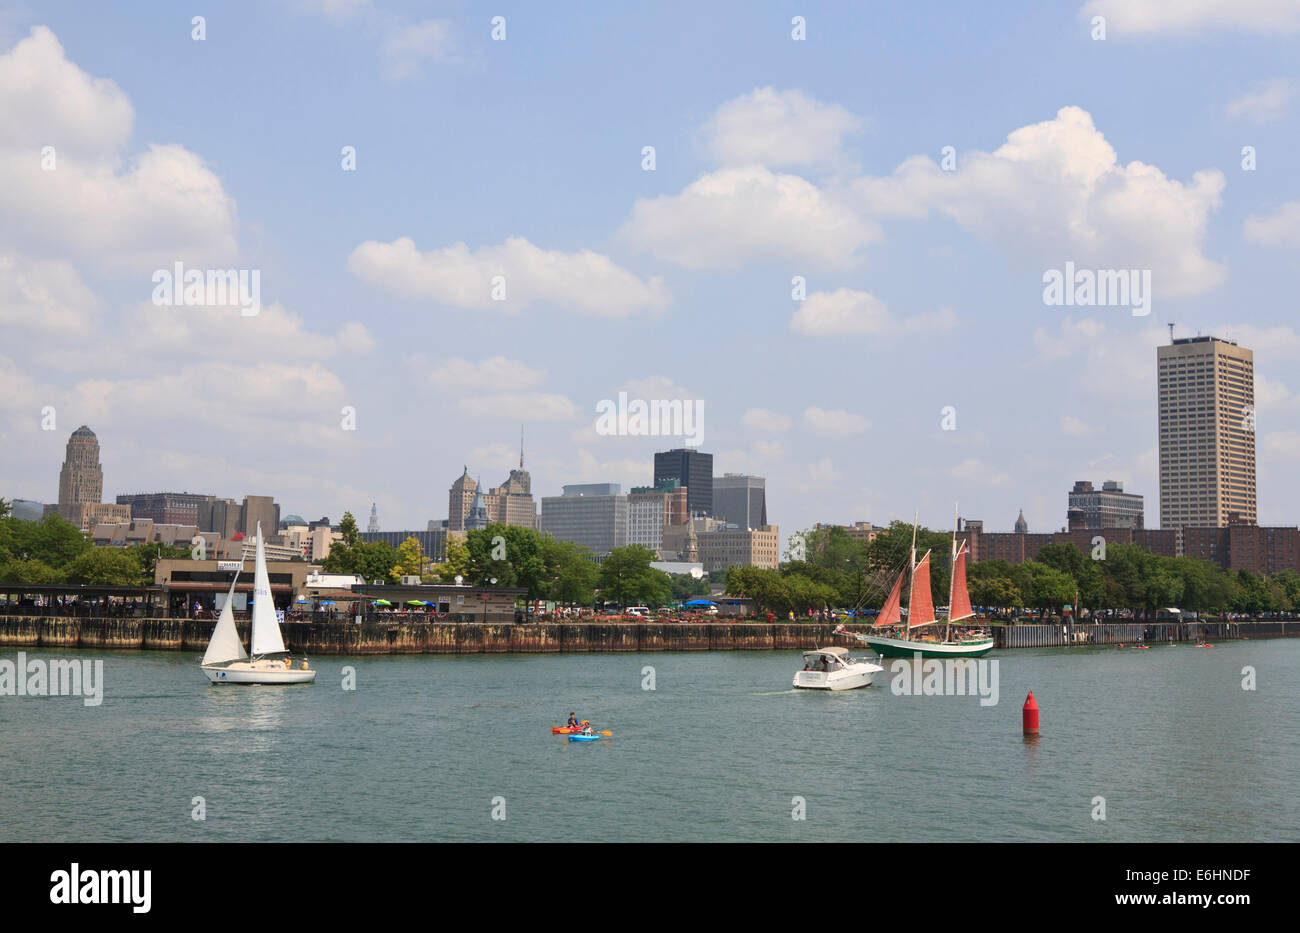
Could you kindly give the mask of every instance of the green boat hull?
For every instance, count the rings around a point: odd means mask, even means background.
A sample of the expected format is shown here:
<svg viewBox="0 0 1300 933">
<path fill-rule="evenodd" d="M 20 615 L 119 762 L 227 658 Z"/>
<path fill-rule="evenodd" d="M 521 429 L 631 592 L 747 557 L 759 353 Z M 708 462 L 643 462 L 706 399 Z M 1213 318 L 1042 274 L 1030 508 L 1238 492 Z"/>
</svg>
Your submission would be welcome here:
<svg viewBox="0 0 1300 933">
<path fill-rule="evenodd" d="M 994 640 L 991 638 L 953 643 L 926 642 L 869 635 L 863 635 L 858 638 L 869 645 L 884 657 L 913 658 L 918 654 L 923 658 L 973 658 L 983 656 L 994 648 Z"/>
</svg>

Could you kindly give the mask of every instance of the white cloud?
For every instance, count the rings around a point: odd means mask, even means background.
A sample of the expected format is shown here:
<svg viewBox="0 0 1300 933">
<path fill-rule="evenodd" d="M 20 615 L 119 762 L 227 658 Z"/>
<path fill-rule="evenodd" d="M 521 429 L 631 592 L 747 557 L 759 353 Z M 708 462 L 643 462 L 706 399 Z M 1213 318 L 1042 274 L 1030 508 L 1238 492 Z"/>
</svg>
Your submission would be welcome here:
<svg viewBox="0 0 1300 933">
<path fill-rule="evenodd" d="M 1256 123 L 1266 123 L 1276 121 L 1284 116 L 1288 108 L 1293 89 L 1292 82 L 1279 78 L 1263 82 L 1245 94 L 1229 102 L 1225 110 L 1226 115 L 1233 118 L 1241 118 Z"/>
<path fill-rule="evenodd" d="M 370 10 L 370 0 L 294 0 L 294 5 L 304 12 L 320 15 L 328 19 L 339 21 L 348 19 L 363 11 Z"/>
<path fill-rule="evenodd" d="M 1069 436 L 1076 437 L 1085 437 L 1090 436 L 1096 433 L 1096 429 L 1081 419 L 1070 415 L 1064 415 L 1061 419 L 1061 432 Z"/>
<path fill-rule="evenodd" d="M 815 292 L 806 298 L 791 317 L 790 328 L 797 333 L 813 336 L 894 335 L 905 333 L 934 332 L 950 330 L 956 325 L 956 315 L 949 309 L 902 318 L 891 313 L 884 303 L 871 294 L 842 287 L 834 292 Z"/>
<path fill-rule="evenodd" d="M 840 105 L 820 103 L 797 90 L 777 91 L 771 87 L 762 87 L 723 104 L 703 128 L 714 160 L 723 165 L 764 165 L 771 168 L 801 166 L 833 166 L 846 161 L 842 148 L 844 137 L 861 131 L 863 122 Z"/>
<path fill-rule="evenodd" d="M 1069 370 L 1087 375 L 1070 383 L 1070 391 L 1120 404 L 1114 407 L 1115 417 L 1129 418 L 1144 416 L 1147 411 L 1154 417 L 1155 381 L 1156 377 L 1155 346 L 1168 341 L 1168 333 L 1163 327 L 1155 326 L 1136 332 L 1121 326 L 1112 331 L 1096 318 L 1075 319 L 1067 316 L 1060 319 L 1054 334 L 1039 327 L 1032 336 L 1033 353 L 1027 354 L 1026 367 L 1059 371 L 1064 359 Z"/>
<path fill-rule="evenodd" d="M 1279 247 L 1300 248 L 1300 200 L 1286 202 L 1273 214 L 1266 216 L 1253 215 L 1247 218 L 1244 224 L 1244 235 L 1251 241 L 1270 246 Z"/>
<path fill-rule="evenodd" d="M 779 441 L 770 440 L 755 441 L 751 446 L 755 457 L 761 461 L 780 460 L 786 456 L 787 450 L 784 444 Z"/>
<path fill-rule="evenodd" d="M 1140 0 L 1091 0 L 1080 9 L 1080 17 L 1089 19 L 1096 14 L 1106 18 L 1109 35 L 1191 32 L 1204 29 L 1237 30 L 1260 33 L 1284 32 L 1288 33 L 1300 30 L 1300 4 L 1293 0 Z"/>
<path fill-rule="evenodd" d="M 1255 406 L 1258 411 L 1286 411 L 1294 408 L 1297 401 L 1296 397 L 1282 381 L 1270 379 L 1261 374 L 1257 369 L 1255 375 Z"/>
<path fill-rule="evenodd" d="M 976 458 L 970 458 L 945 470 L 946 475 L 969 485 L 989 487 L 1005 487 L 1010 486 L 1011 482 L 1009 475 L 990 466 Z"/>
<path fill-rule="evenodd" d="M 835 484 L 843 475 L 835 469 L 834 462 L 829 458 L 823 458 L 807 466 L 807 478 L 813 488 L 822 488 Z"/>
<path fill-rule="evenodd" d="M 542 381 L 545 372 L 530 367 L 522 362 L 499 355 L 477 362 L 456 358 L 440 358 L 432 360 L 422 353 L 411 356 L 411 363 L 430 385 L 443 390 L 494 390 L 500 392 L 510 392 L 534 387 Z"/>
<path fill-rule="evenodd" d="M 1244 324 L 1222 325 L 1204 333 L 1238 341 L 1240 345 L 1251 348 L 1257 352 L 1265 349 L 1270 360 L 1300 360 L 1300 334 L 1292 327 L 1285 325 L 1263 326 Z"/>
<path fill-rule="evenodd" d="M 686 268 L 700 270 L 734 271 L 753 261 L 807 262 L 822 267 L 849 265 L 856 259 L 866 245 L 880 237 L 877 228 L 800 176 L 774 173 L 760 166 L 725 169 L 704 175 L 677 194 L 637 200 L 620 235 L 636 247 Z"/>
<path fill-rule="evenodd" d="M 497 309 L 514 312 L 537 303 L 554 304 L 592 315 L 616 317 L 643 311 L 657 311 L 669 305 L 670 295 L 659 276 L 643 280 L 612 262 L 608 257 L 588 250 L 570 253 L 554 250 L 544 250 L 519 237 L 508 238 L 503 245 L 471 250 L 463 243 L 421 254 L 411 239 L 404 236 L 389 243 L 366 241 L 355 248 L 348 258 L 349 271 L 387 293 L 410 300 L 430 301 L 467 309 Z M 505 300 L 493 300 L 494 278 L 504 276 Z"/>
<path fill-rule="evenodd" d="M 131 135 L 134 114 L 128 99 L 112 81 L 92 78 L 67 59 L 58 39 L 47 27 L 39 26 L 0 58 L 0 172 L 0 243 L 35 254 L 76 255 L 110 268 L 125 261 L 141 269 L 168 266 L 177 259 L 199 267 L 227 262 L 236 255 L 236 208 L 215 174 L 194 154 L 179 145 L 152 144 L 125 164 L 123 147 Z M 42 147 L 54 147 L 54 170 L 43 170 Z"/>
<path fill-rule="evenodd" d="M 946 215 L 975 236 L 1036 272 L 1061 268 L 1067 259 L 1080 268 L 1152 270 L 1153 290 L 1165 296 L 1199 294 L 1224 282 L 1225 268 L 1202 254 L 1209 213 L 1219 206 L 1226 179 L 1220 170 L 1197 171 L 1189 185 L 1166 177 L 1157 167 L 1135 161 L 1122 165 L 1086 110 L 1064 106 L 1054 119 L 1019 128 L 994 153 L 970 152 L 959 158 L 958 172 L 945 172 L 927 156 L 909 157 L 888 177 L 859 179 L 853 187 L 867 210 L 878 214 L 921 218 L 933 211 Z"/>
<path fill-rule="evenodd" d="M 761 409 L 749 409 L 742 415 L 741 424 L 746 427 L 757 430 L 772 432 L 780 432 L 788 430 L 792 423 L 790 416 L 784 414 Z"/>
<path fill-rule="evenodd" d="M 547 422 L 572 420 L 578 416 L 578 409 L 566 397 L 557 394 L 535 393 L 502 393 L 487 396 L 467 397 L 459 400 L 458 406 L 461 411 L 472 416 L 482 418 L 502 418 L 518 422 Z"/>
<path fill-rule="evenodd" d="M 487 445 L 472 448 L 469 454 L 469 460 L 486 469 L 505 472 L 518 467 L 519 451 L 506 444 L 499 442 L 492 442 Z"/>
<path fill-rule="evenodd" d="M 620 389 L 627 392 L 629 399 L 657 400 L 694 399 L 693 395 L 686 389 L 668 377 L 659 375 L 627 381 Z"/>
<path fill-rule="evenodd" d="M 827 410 L 816 407 L 808 407 L 803 414 L 806 421 L 816 432 L 831 435 L 849 435 L 863 432 L 868 428 L 868 422 L 861 416 L 839 409 Z"/>
<path fill-rule="evenodd" d="M 367 328 L 359 322 L 345 322 L 332 334 L 320 334 L 308 330 L 302 318 L 277 303 L 262 306 L 260 314 L 244 317 L 233 307 L 179 307 L 142 304 L 135 306 L 125 317 L 125 329 L 131 334 L 130 353 L 156 352 L 160 360 L 201 349 L 205 356 L 221 359 L 238 359 L 247 355 L 250 347 L 287 348 L 295 359 L 321 360 L 369 352 L 377 344 Z"/>
<path fill-rule="evenodd" d="M 431 19 L 394 28 L 384 41 L 381 52 L 386 77 L 396 81 L 419 76 L 424 61 L 442 61 L 450 57 L 453 46 L 451 24 L 448 20 Z"/>
<path fill-rule="evenodd" d="M 1261 439 L 1262 451 L 1271 456 L 1284 461 L 1300 461 L 1300 432 L 1292 430 L 1267 433 Z"/>
<path fill-rule="evenodd" d="M 66 261 L 35 261 L 14 253 L 0 254 L 0 326 L 20 328 L 34 332 L 51 334 L 74 334 L 91 325 L 99 308 L 99 301 L 84 284 L 75 268 Z"/>
</svg>

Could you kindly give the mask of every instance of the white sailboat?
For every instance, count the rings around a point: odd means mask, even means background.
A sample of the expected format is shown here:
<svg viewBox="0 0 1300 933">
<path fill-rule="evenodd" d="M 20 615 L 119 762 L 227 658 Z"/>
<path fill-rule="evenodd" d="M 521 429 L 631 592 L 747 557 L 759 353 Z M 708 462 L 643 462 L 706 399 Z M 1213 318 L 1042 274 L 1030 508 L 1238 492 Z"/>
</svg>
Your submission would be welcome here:
<svg viewBox="0 0 1300 933">
<path fill-rule="evenodd" d="M 260 521 L 257 526 L 253 607 L 251 629 L 251 657 L 244 650 L 235 626 L 232 607 L 234 583 L 201 663 L 201 668 L 211 683 L 262 684 L 313 683 L 317 672 L 310 669 L 305 658 L 296 670 L 283 641 L 271 594 Z"/>
</svg>

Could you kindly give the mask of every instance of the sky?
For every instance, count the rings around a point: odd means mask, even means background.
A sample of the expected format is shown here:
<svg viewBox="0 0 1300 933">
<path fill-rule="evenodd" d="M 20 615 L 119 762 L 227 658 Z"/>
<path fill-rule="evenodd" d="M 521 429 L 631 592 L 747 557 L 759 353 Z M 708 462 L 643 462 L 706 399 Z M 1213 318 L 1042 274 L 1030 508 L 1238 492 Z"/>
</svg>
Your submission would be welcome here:
<svg viewBox="0 0 1300 933">
<path fill-rule="evenodd" d="M 373 501 L 384 530 L 418 529 L 447 515 L 448 486 L 464 469 L 495 486 L 518 461 L 521 424 L 535 497 L 557 495 L 568 482 L 651 483 L 654 452 L 684 445 L 683 436 L 612 434 L 598 423 L 599 405 L 620 398 L 690 404 L 716 471 L 766 476 L 769 519 L 786 534 L 816 523 L 911 519 L 950 528 L 954 511 L 1007 531 L 1022 508 L 1032 531 L 1060 528 L 1073 481 L 1114 479 L 1146 497 L 1147 527 L 1158 525 L 1155 347 L 1175 336 L 1223 335 L 1255 350 L 1259 523 L 1300 523 L 1300 331 L 1296 298 L 1300 259 L 1300 0 L 838 3 L 491 4 L 324 0 L 202 4 L 202 23 L 170 3 L 47 3 L 0 7 L 0 495 L 54 502 L 67 436 L 84 422 L 100 437 L 105 495 L 154 491 L 274 495 L 287 515 L 367 518 Z M 1147 273 L 1150 303 L 1050 304 L 1044 276 L 1066 268 Z M 184 270 L 244 272 L 257 303 L 159 294 L 178 262 Z"/>
</svg>

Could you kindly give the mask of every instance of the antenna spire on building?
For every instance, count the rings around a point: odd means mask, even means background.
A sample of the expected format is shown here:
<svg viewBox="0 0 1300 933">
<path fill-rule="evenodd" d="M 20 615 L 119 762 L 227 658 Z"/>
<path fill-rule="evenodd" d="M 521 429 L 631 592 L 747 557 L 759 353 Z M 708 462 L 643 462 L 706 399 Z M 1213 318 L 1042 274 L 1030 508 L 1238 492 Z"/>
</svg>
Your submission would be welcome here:
<svg viewBox="0 0 1300 933">
<path fill-rule="evenodd" d="M 521 423 L 521 431 L 520 454 L 519 468 L 522 472 L 524 468 L 524 427 Z"/>
</svg>

